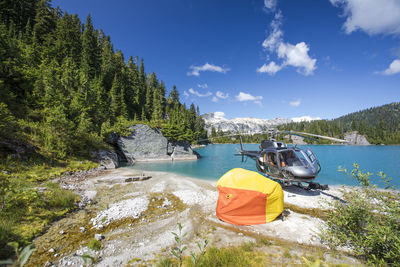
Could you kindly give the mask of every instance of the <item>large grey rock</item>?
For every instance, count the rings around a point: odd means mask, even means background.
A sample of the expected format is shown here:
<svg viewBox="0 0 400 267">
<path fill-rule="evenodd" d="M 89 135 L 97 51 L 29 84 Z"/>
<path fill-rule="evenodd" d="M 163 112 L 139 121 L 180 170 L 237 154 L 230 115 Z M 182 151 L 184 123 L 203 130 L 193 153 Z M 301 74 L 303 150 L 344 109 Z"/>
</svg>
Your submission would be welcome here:
<svg viewBox="0 0 400 267">
<path fill-rule="evenodd" d="M 350 142 L 349 143 L 349 144 L 356 145 L 370 145 L 370 144 L 365 137 L 365 136 L 358 134 L 357 130 L 352 132 L 348 132 L 344 134 L 344 139 Z"/>
<path fill-rule="evenodd" d="M 103 166 L 107 169 L 113 169 L 119 167 L 119 159 L 117 153 L 113 151 L 107 150 L 102 150 L 95 152 L 95 161 L 99 163 L 101 165 L 99 166 Z"/>
<path fill-rule="evenodd" d="M 129 163 L 133 163 L 135 161 L 158 160 L 171 160 L 171 157 L 167 154 L 168 146 L 168 140 L 162 134 L 159 130 L 153 129 L 146 125 L 139 124 L 130 127 L 131 133 L 126 137 L 119 137 L 118 142 L 117 141 L 118 146 L 125 156 Z"/>
<path fill-rule="evenodd" d="M 304 140 L 304 138 L 299 136 L 291 135 L 287 135 L 284 137 L 288 139 L 291 138 L 293 146 L 294 145 L 303 145 L 307 144 Z"/>
<path fill-rule="evenodd" d="M 177 141 L 173 146 L 173 153 L 171 154 L 172 160 L 193 160 L 197 159 L 197 155 L 195 154 L 191 148 L 190 143 L 186 141 Z"/>
</svg>

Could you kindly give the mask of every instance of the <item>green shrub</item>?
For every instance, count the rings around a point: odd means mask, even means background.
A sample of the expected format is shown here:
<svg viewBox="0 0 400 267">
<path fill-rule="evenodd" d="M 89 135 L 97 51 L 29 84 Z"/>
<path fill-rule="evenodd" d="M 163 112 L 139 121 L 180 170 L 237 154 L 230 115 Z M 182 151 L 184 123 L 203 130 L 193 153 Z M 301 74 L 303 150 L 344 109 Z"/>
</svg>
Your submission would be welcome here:
<svg viewBox="0 0 400 267">
<path fill-rule="evenodd" d="M 88 248 L 96 251 L 100 250 L 100 249 L 102 245 L 102 243 L 96 239 L 94 238 L 92 238 L 88 244 Z"/>
<path fill-rule="evenodd" d="M 58 187 L 59 188 L 50 188 L 45 192 L 45 196 L 48 202 L 50 207 L 61 208 L 73 208 L 75 203 L 78 199 L 78 196 L 72 192 L 68 190 L 64 190 Z"/>
<path fill-rule="evenodd" d="M 15 123 L 15 119 L 11 112 L 9 110 L 6 104 L 2 102 L 0 102 L 0 136 L 9 137 L 8 135 L 12 133 L 16 130 L 17 124 Z"/>
<path fill-rule="evenodd" d="M 3 259 L 9 256 L 13 252 L 13 248 L 7 244 L 9 242 L 15 238 L 15 236 L 12 230 L 14 224 L 14 220 L 5 216 L 1 216 L 3 217 L 0 217 L 0 259 Z"/>
<path fill-rule="evenodd" d="M 361 187 L 351 190 L 343 190 L 343 199 L 345 203 L 338 201 L 332 202 L 332 209 L 327 212 L 326 229 L 321 231 L 321 239 L 332 247 L 341 246 L 346 246 L 352 248 L 355 254 L 364 258 L 372 264 L 395 264 L 400 262 L 400 199 L 398 191 L 390 190 L 380 190 L 371 184 L 369 179 L 372 174 L 360 171 L 358 164 L 353 164 L 354 168 L 350 174 L 345 170 L 340 170 L 358 181 Z M 377 175 L 379 175 L 387 186 L 389 186 L 389 180 L 382 172 Z"/>
<path fill-rule="evenodd" d="M 199 266 L 205 266 L 209 267 L 218 266 L 234 266 L 238 267 L 243 266 L 252 266 L 252 260 L 253 254 L 247 254 L 243 248 L 239 247 L 235 247 L 221 248 L 212 247 L 206 250 L 203 260 Z"/>
</svg>

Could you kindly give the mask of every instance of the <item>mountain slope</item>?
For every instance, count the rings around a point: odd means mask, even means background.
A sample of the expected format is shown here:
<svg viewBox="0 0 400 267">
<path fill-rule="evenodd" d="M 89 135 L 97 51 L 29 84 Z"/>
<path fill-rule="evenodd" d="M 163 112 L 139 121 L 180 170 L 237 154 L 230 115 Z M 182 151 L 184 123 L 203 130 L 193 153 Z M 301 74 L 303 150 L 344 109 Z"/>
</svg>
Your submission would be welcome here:
<svg viewBox="0 0 400 267">
<path fill-rule="evenodd" d="M 373 144 L 400 144 L 400 102 L 394 102 L 389 104 L 363 110 L 348 114 L 332 120 L 322 120 L 310 122 L 290 123 L 280 127 L 281 129 L 290 130 L 303 131 L 317 134 L 340 137 L 343 138 L 345 132 L 358 131 L 360 134 L 365 135 L 368 141 Z"/>
<path fill-rule="evenodd" d="M 209 113 L 201 115 L 205 122 L 205 127 L 210 135 L 211 132 L 213 127 L 214 127 L 216 131 L 229 132 L 234 133 L 238 132 L 243 133 L 248 133 L 252 134 L 264 131 L 268 128 L 275 127 L 275 126 L 285 124 L 290 122 L 290 120 L 283 118 L 278 118 L 270 120 L 254 118 L 242 118 L 226 119 L 221 113 L 218 112 L 214 113 Z"/>
</svg>

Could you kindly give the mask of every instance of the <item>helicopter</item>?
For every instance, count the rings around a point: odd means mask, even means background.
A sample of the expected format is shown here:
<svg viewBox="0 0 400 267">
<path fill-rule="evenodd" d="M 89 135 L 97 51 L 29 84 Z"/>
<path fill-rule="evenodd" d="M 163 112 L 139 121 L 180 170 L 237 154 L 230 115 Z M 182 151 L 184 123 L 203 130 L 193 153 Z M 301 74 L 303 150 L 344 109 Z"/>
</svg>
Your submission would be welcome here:
<svg viewBox="0 0 400 267">
<path fill-rule="evenodd" d="M 318 175 L 321 170 L 321 166 L 316 156 L 309 148 L 303 149 L 296 146 L 289 146 L 282 142 L 276 141 L 274 137 L 269 140 L 263 140 L 259 146 L 260 150 L 256 151 L 245 150 L 243 147 L 242 137 L 240 135 L 240 149 L 236 155 L 241 155 L 243 160 L 245 155 L 255 160 L 258 171 L 265 174 L 268 177 L 279 182 L 285 186 L 295 185 L 307 189 L 316 189 L 327 190 L 329 185 L 322 185 L 313 181 Z M 286 131 L 285 132 L 275 131 L 273 135 L 277 133 L 300 136 L 304 138 L 313 139 L 310 136 L 329 140 L 342 143 L 347 143 L 349 141 L 335 138 L 302 132 Z M 302 183 L 307 183 L 308 187 L 304 187 Z"/>
</svg>

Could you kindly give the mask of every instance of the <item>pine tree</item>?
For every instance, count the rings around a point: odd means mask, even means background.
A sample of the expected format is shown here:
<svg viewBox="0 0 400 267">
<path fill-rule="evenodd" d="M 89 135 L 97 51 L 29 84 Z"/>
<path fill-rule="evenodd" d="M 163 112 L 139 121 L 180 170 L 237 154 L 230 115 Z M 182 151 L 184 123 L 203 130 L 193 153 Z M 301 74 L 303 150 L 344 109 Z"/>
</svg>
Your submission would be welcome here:
<svg viewBox="0 0 400 267">
<path fill-rule="evenodd" d="M 79 66 L 81 59 L 82 48 L 81 37 L 81 30 L 82 26 L 80 21 L 77 15 L 70 15 L 66 12 L 63 17 L 58 20 L 57 23 L 55 33 L 55 54 L 59 61 L 62 62 L 64 58 L 68 57 L 72 58 L 75 63 Z"/>
<path fill-rule="evenodd" d="M 83 33 L 82 40 L 82 69 L 83 73 L 90 79 L 94 78 L 95 76 L 100 74 L 100 65 L 99 52 L 100 50 L 98 46 L 98 42 L 96 34 L 94 30 L 90 14 L 89 14 L 85 25 L 85 29 Z"/>
<path fill-rule="evenodd" d="M 51 7 L 50 2 L 49 0 L 41 0 L 37 5 L 35 19 L 34 18 L 35 23 L 33 29 L 34 32 L 36 37 L 41 44 L 45 41 L 52 31 L 54 31 L 56 22 L 57 16 L 54 9 Z"/>
<path fill-rule="evenodd" d="M 179 103 L 179 94 L 178 90 L 177 90 L 175 85 L 174 84 L 173 88 L 170 93 L 167 100 L 169 104 L 175 104 Z"/>
</svg>

